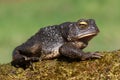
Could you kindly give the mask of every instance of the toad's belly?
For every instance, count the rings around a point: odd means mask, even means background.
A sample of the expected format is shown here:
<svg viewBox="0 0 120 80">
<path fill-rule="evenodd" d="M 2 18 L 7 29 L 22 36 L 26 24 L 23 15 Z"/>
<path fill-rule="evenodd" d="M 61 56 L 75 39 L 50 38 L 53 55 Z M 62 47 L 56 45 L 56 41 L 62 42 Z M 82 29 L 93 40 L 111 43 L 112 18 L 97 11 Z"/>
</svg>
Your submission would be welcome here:
<svg viewBox="0 0 120 80">
<path fill-rule="evenodd" d="M 41 58 L 44 59 L 50 59 L 55 58 L 60 56 L 59 48 L 63 45 L 61 44 L 57 45 L 56 47 L 56 45 L 52 46 L 54 45 L 48 47 L 44 47 L 41 52 Z"/>
<path fill-rule="evenodd" d="M 44 54 L 41 55 L 42 59 L 50 59 L 55 58 L 60 56 L 59 50 L 56 50 L 52 51 L 50 53 Z"/>
</svg>

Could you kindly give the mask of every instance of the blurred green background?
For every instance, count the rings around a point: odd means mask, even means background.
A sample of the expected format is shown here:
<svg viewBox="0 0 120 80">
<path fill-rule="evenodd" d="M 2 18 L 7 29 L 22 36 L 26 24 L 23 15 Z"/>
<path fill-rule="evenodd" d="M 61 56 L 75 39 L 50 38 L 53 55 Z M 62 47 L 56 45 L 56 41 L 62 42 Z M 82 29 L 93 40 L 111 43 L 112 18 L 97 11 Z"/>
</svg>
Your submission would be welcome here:
<svg viewBox="0 0 120 80">
<path fill-rule="evenodd" d="M 81 18 L 91 18 L 95 19 L 97 24 L 100 29 L 100 34 L 90 41 L 89 46 L 84 50 L 89 51 L 110 51 L 119 49 L 120 47 L 119 43 L 120 39 L 119 35 L 120 33 L 120 8 L 119 10 L 120 7 L 119 2 L 120 4 L 120 0 L 0 0 L 0 63 L 6 63 L 11 61 L 12 59 L 12 52 L 14 48 L 24 42 L 31 36 L 38 31 L 40 27 L 42 27 L 50 25 L 59 24 L 63 22 L 70 21 L 76 21 Z"/>
</svg>

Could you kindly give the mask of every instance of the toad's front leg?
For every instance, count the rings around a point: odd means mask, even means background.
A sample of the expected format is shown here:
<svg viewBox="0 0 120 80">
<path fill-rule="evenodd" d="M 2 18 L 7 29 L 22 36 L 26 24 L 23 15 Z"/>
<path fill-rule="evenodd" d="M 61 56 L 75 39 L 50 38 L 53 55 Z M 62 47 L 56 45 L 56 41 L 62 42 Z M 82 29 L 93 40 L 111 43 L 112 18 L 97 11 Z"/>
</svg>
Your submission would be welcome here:
<svg viewBox="0 0 120 80">
<path fill-rule="evenodd" d="M 61 54 L 67 57 L 74 59 L 78 59 L 83 60 L 95 58 L 100 58 L 103 56 L 101 54 L 94 52 L 96 53 L 87 53 L 83 52 L 79 47 L 78 49 L 78 46 L 73 45 L 73 41 L 72 43 L 70 42 L 68 43 L 67 43 L 62 46 L 61 45 L 60 52 Z"/>
</svg>

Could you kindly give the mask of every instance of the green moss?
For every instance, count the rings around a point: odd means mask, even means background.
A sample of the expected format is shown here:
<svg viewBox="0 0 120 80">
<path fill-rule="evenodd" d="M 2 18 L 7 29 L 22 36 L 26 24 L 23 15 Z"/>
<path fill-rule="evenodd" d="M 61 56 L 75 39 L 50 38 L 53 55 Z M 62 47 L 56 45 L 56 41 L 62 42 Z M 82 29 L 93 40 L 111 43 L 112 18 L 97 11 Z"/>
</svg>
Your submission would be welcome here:
<svg viewBox="0 0 120 80">
<path fill-rule="evenodd" d="M 39 62 L 33 63 L 33 65 L 28 68 L 25 70 L 24 70 L 21 68 L 16 68 L 12 66 L 9 64 L 0 65 L 0 80 L 81 80 L 79 79 L 84 80 L 119 80 L 120 78 L 120 51 L 118 50 L 119 51 L 107 52 L 100 52 L 105 56 L 101 59 L 90 60 L 84 61 L 74 61 L 60 60 L 56 59 L 52 60 L 46 60 Z"/>
</svg>

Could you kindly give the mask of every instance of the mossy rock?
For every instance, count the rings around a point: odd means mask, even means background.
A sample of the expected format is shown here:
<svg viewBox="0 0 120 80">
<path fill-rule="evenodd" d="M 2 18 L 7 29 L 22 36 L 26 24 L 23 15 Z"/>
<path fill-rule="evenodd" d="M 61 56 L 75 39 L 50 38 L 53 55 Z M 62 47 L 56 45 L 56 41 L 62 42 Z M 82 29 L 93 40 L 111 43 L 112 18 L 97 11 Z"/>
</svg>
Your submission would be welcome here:
<svg viewBox="0 0 120 80">
<path fill-rule="evenodd" d="M 16 68 L 12 66 L 11 65 L 10 63 L 6 64 L 0 65 L 0 80 L 120 80 L 120 50 L 116 51 L 110 52 L 99 52 L 105 56 L 101 59 L 98 59 L 82 61 L 69 60 L 65 59 L 61 60 L 57 59 L 51 60 L 45 60 L 40 62 L 36 62 L 32 64 L 33 65 L 26 69 L 25 70 L 21 68 Z"/>
</svg>

